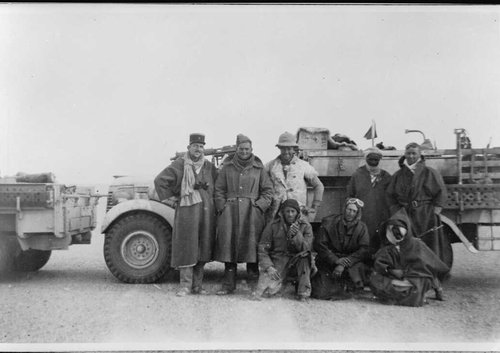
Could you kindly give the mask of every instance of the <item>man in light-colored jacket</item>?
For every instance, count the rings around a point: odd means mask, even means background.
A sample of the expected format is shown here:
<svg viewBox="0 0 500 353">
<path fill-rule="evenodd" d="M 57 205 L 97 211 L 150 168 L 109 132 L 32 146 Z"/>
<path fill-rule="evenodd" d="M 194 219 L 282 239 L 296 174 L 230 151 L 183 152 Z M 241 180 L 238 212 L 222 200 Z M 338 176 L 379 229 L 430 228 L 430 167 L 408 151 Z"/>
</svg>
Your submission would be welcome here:
<svg viewBox="0 0 500 353">
<path fill-rule="evenodd" d="M 280 155 L 268 163 L 265 168 L 269 175 L 274 187 L 274 194 L 272 207 L 268 215 L 268 221 L 272 220 L 276 215 L 281 203 L 285 200 L 290 199 L 298 200 L 303 214 L 307 215 L 308 221 L 312 222 L 315 217 L 322 200 L 324 190 L 324 186 L 319 179 L 317 171 L 308 163 L 300 159 L 296 155 L 296 150 L 298 147 L 296 140 L 296 136 L 287 131 L 280 135 L 276 146 L 280 149 Z M 313 188 L 314 196 L 311 207 L 307 207 L 307 189 L 308 185 Z"/>
</svg>

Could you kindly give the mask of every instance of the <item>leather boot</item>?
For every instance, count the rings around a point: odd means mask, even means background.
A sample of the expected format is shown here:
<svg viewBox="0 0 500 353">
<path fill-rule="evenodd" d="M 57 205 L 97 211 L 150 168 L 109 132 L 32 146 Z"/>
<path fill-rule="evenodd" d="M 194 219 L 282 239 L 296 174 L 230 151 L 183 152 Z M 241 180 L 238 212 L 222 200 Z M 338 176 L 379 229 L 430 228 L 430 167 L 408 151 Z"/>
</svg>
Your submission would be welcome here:
<svg viewBox="0 0 500 353">
<path fill-rule="evenodd" d="M 209 293 L 208 292 L 202 288 L 203 277 L 204 273 L 204 267 L 205 263 L 203 262 L 199 262 L 194 266 L 193 271 L 192 292 L 194 294 L 200 294 L 204 295 Z"/>
<path fill-rule="evenodd" d="M 223 282 L 222 287 L 217 293 L 217 295 L 224 295 L 231 294 L 235 291 L 236 287 L 236 276 L 237 264 L 235 263 L 225 263 L 225 269 Z"/>
</svg>

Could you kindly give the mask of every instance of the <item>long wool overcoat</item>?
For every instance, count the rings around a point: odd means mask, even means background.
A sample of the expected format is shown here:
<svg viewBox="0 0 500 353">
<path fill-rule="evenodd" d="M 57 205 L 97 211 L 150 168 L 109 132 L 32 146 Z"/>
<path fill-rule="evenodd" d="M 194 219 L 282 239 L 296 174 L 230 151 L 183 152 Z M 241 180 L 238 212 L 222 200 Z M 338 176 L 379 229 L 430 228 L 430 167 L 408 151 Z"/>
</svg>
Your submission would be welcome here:
<svg viewBox="0 0 500 353">
<path fill-rule="evenodd" d="M 264 214 L 270 205 L 273 197 L 273 187 L 260 159 L 255 156 L 253 163 L 242 169 L 236 166 L 231 159 L 225 161 L 216 180 L 214 197 L 216 208 L 219 214 L 217 221 L 217 234 L 215 260 L 222 262 L 247 263 L 257 263 L 257 245 L 265 224 Z"/>
<path fill-rule="evenodd" d="M 405 208 L 409 216 L 412 223 L 413 233 L 415 237 L 422 237 L 423 242 L 441 258 L 443 257 L 444 236 L 442 228 L 428 231 L 440 225 L 439 219 L 434 212 L 435 207 L 442 207 L 446 199 L 446 189 L 441 175 L 434 169 L 426 166 L 423 157 L 419 162 L 418 160 L 414 175 L 404 163 L 405 157 L 403 156 L 399 161 L 400 169 L 394 173 L 388 186 L 386 194 L 388 204 L 390 208 L 391 215 L 395 214 L 400 208 Z"/>
<path fill-rule="evenodd" d="M 363 212 L 361 219 L 367 226 L 370 237 L 370 248 L 375 252 L 380 246 L 381 242 L 379 236 L 376 232 L 379 226 L 389 218 L 390 214 L 385 195 L 386 191 L 391 179 L 391 175 L 386 171 L 382 169 L 376 179 L 372 184 L 370 173 L 365 165 L 357 169 L 353 174 L 347 186 L 347 196 L 357 198 L 364 202 Z"/>
<path fill-rule="evenodd" d="M 175 214 L 172 241 L 172 254 L 171 263 L 172 267 L 188 266 L 196 264 L 198 262 L 208 262 L 213 260 L 213 255 L 215 240 L 215 211 L 213 199 L 215 181 L 217 176 L 217 168 L 210 162 L 206 160 L 203 165 L 199 174 L 195 174 L 196 182 L 205 182 L 207 185 L 207 189 L 199 189 L 199 191 L 203 202 L 189 206 L 181 206 L 177 205 Z M 169 166 L 162 171 L 155 179 L 155 188 L 161 201 L 174 196 L 180 199 L 181 185 L 184 173 L 184 162 L 183 158 L 178 158 Z"/>
</svg>

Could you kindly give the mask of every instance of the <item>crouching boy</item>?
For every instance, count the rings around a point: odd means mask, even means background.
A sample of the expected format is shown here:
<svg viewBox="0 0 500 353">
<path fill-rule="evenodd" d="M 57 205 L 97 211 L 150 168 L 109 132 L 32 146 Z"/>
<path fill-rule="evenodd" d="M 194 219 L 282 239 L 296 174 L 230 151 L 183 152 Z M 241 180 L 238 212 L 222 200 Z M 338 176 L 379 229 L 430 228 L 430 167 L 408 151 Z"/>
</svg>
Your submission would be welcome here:
<svg viewBox="0 0 500 353">
<path fill-rule="evenodd" d="M 266 226 L 262 234 L 258 247 L 259 266 L 261 271 L 256 291 L 252 294 L 254 299 L 258 299 L 262 296 L 271 296 L 277 294 L 286 283 L 289 277 L 295 277 L 297 300 L 306 301 L 310 297 L 311 289 L 310 278 L 311 274 L 313 233 L 311 225 L 301 218 L 299 203 L 293 199 L 287 199 L 281 204 L 279 216 Z"/>
</svg>

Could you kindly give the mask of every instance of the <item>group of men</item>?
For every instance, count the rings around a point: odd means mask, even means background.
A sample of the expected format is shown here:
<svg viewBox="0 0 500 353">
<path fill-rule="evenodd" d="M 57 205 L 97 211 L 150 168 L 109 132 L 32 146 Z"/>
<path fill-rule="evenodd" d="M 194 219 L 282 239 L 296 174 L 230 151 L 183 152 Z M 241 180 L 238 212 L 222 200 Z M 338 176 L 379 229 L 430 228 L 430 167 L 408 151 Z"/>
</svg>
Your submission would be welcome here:
<svg viewBox="0 0 500 353">
<path fill-rule="evenodd" d="M 162 171 L 155 179 L 155 187 L 160 200 L 176 208 L 173 232 L 171 265 L 180 271 L 180 287 L 176 295 L 207 294 L 202 286 L 204 265 L 212 260 L 223 262 L 225 266 L 224 277 L 218 295 L 232 294 L 236 289 L 237 263 L 245 263 L 254 300 L 279 293 L 288 281 L 294 281 L 297 299 L 307 301 L 310 296 L 320 299 L 337 299 L 349 297 L 354 293 L 371 289 L 374 295 L 386 301 L 402 305 L 422 306 L 428 289 L 435 289 L 437 299 L 442 299 L 442 290 L 437 277 L 450 270 L 438 257 L 443 236 L 438 217 L 445 195 L 445 188 L 441 176 L 433 169 L 426 166 L 417 143 L 408 144 L 400 162 L 400 169 L 392 176 L 378 166 L 383 154 L 376 147 L 365 150 L 366 164 L 354 173 L 347 188 L 347 199 L 341 214 L 323 217 L 317 236 L 313 235 L 311 224 L 322 202 L 324 188 L 315 169 L 296 155 L 298 148 L 295 135 L 285 132 L 279 136 L 277 146 L 280 150 L 280 155 L 265 165 L 253 152 L 251 139 L 240 133 L 236 139 L 236 153 L 223 161 L 219 170 L 204 157 L 205 135 L 197 133 L 191 134 L 186 153 Z M 312 188 L 314 197 L 310 207 L 307 206 L 307 187 Z"/>
</svg>

